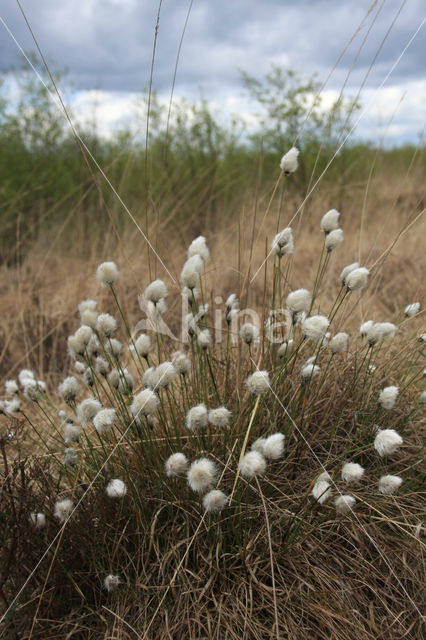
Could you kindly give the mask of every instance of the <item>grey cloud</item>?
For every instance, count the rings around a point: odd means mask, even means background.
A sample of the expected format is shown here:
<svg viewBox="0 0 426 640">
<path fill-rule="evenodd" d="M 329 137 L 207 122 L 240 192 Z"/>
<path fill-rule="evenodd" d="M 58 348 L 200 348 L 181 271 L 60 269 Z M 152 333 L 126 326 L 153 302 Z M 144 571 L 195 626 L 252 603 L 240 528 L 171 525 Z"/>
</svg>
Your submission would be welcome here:
<svg viewBox="0 0 426 640">
<path fill-rule="evenodd" d="M 266 73 L 272 62 L 290 66 L 308 75 L 315 72 L 324 80 L 371 5 L 371 13 L 330 80 L 327 87 L 340 89 L 372 18 L 383 4 L 372 30 L 360 54 L 348 84 L 349 92 L 354 94 L 361 83 L 389 26 L 401 5 L 401 0 L 371 2 L 364 0 L 300 0 L 296 2 L 288 0 L 194 0 L 179 64 L 176 90 L 194 92 L 203 86 L 207 97 L 240 90 L 239 67 L 261 77 Z M 95 0 L 84 2 L 72 0 L 24 0 L 23 5 L 30 23 L 44 52 L 50 56 L 59 68 L 67 66 L 79 89 L 99 88 L 120 91 L 137 91 L 148 84 L 158 2 L 134 0 Z M 154 73 L 154 87 L 163 92 L 170 90 L 177 51 L 189 3 L 183 1 L 163 0 Z M 374 87 L 380 83 L 423 18 L 422 0 L 407 0 L 367 80 L 367 86 Z M 424 32 L 418 35 L 392 75 L 392 82 L 397 83 L 422 77 L 424 73 Z M 25 50 L 33 50 L 34 46 L 16 3 L 8 0 L 2 8 L 1 15 Z M 16 62 L 16 46 L 4 32 L 0 40 L 0 58 L 4 67 Z"/>
</svg>

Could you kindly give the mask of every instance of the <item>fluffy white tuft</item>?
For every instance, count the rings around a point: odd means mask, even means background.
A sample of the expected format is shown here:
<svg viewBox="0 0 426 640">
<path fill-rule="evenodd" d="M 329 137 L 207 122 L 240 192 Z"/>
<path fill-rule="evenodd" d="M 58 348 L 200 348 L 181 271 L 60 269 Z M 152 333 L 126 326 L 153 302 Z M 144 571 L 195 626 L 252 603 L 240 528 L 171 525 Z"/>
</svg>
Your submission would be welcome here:
<svg viewBox="0 0 426 640">
<path fill-rule="evenodd" d="M 186 425 L 189 430 L 194 431 L 198 430 L 207 426 L 208 420 L 208 412 L 206 406 L 202 403 L 191 408 L 188 412 L 185 419 Z"/>
<path fill-rule="evenodd" d="M 379 492 L 386 495 L 390 495 L 396 492 L 401 485 L 403 481 L 401 477 L 393 475 L 384 475 L 380 477 L 378 486 L 379 488 Z"/>
<path fill-rule="evenodd" d="M 325 214 L 323 216 L 320 223 L 320 227 L 323 232 L 327 234 L 338 228 L 340 213 L 335 209 L 331 209 Z"/>
<path fill-rule="evenodd" d="M 174 477 L 182 475 L 187 472 L 188 465 L 188 461 L 186 457 L 183 453 L 178 452 L 173 454 L 166 460 L 165 465 L 165 469 L 167 477 Z"/>
<path fill-rule="evenodd" d="M 121 582 L 120 578 L 119 577 L 115 575 L 109 574 L 110 575 L 106 576 L 103 582 L 103 587 L 109 592 L 113 591 L 118 587 Z"/>
<path fill-rule="evenodd" d="M 168 296 L 168 291 L 166 286 L 164 282 L 160 279 L 156 279 L 156 280 L 149 284 L 146 288 L 144 294 L 145 299 L 153 303 L 153 304 L 157 304 L 160 300 Z"/>
<path fill-rule="evenodd" d="M 358 262 L 355 262 L 343 268 L 340 275 L 340 279 L 343 286 L 345 284 L 345 280 L 346 278 L 349 274 L 360 266 Z"/>
<path fill-rule="evenodd" d="M 209 257 L 210 253 L 206 243 L 206 238 L 203 236 L 199 236 L 195 239 L 194 239 L 188 249 L 188 259 L 195 255 L 199 255 L 205 262 Z"/>
<path fill-rule="evenodd" d="M 30 514 L 29 519 L 31 524 L 36 528 L 43 528 L 46 524 L 46 518 L 45 514 L 41 512 L 37 513 L 38 512 L 34 512 Z"/>
<path fill-rule="evenodd" d="M 181 282 L 183 286 L 191 290 L 195 288 L 200 278 L 203 267 L 203 261 L 200 255 L 196 254 L 190 258 L 186 261 L 181 272 Z"/>
<path fill-rule="evenodd" d="M 191 362 L 188 356 L 186 356 L 182 351 L 176 351 L 172 357 L 172 362 L 176 370 L 179 374 L 184 376 L 190 371 L 191 367 Z"/>
<path fill-rule="evenodd" d="M 210 347 L 211 343 L 211 337 L 209 329 L 205 329 L 198 332 L 197 341 L 199 347 L 203 350 L 207 350 Z"/>
<path fill-rule="evenodd" d="M 159 402 L 158 396 L 150 389 L 144 389 L 144 390 L 135 395 L 132 403 L 130 407 L 131 412 L 134 417 L 137 417 L 141 415 L 146 416 L 150 415 L 156 411 L 158 406 Z"/>
<path fill-rule="evenodd" d="M 93 423 L 97 432 L 100 433 L 104 433 L 108 431 L 113 425 L 116 419 L 116 410 L 113 408 L 105 408 L 98 411 L 93 420 Z"/>
<path fill-rule="evenodd" d="M 208 492 L 203 498 L 203 504 L 204 508 L 207 512 L 216 513 L 221 511 L 225 507 L 228 502 L 229 498 L 220 490 L 215 489 Z"/>
<path fill-rule="evenodd" d="M 269 375 L 267 371 L 257 371 L 252 374 L 246 379 L 246 384 L 249 391 L 251 393 L 254 395 L 260 395 L 268 390 L 270 387 Z"/>
<path fill-rule="evenodd" d="M 379 429 L 375 438 L 374 443 L 374 447 L 380 456 L 390 455 L 396 452 L 403 442 L 402 438 L 395 430 L 391 429 L 387 429 L 381 430 Z"/>
<path fill-rule="evenodd" d="M 96 277 L 99 282 L 104 286 L 111 285 L 115 282 L 118 276 L 119 272 L 117 265 L 111 261 L 107 261 L 109 262 L 104 262 L 99 265 L 96 272 Z"/>
<path fill-rule="evenodd" d="M 325 236 L 325 246 L 328 253 L 329 253 L 338 247 L 343 241 L 343 230 L 339 228 L 333 230 Z"/>
<path fill-rule="evenodd" d="M 328 319 L 324 316 L 319 315 L 315 315 L 307 318 L 302 322 L 301 328 L 303 333 L 307 338 L 311 339 L 316 342 L 323 340 L 327 332 L 330 323 Z"/>
<path fill-rule="evenodd" d="M 59 385 L 58 390 L 59 395 L 64 401 L 68 403 L 74 401 L 79 391 L 80 386 L 77 380 L 74 376 L 69 376 Z"/>
<path fill-rule="evenodd" d="M 330 350 L 333 354 L 337 354 L 346 352 L 348 348 L 348 342 L 349 338 L 348 334 L 344 332 L 340 332 L 335 335 L 330 341 L 328 345 Z"/>
<path fill-rule="evenodd" d="M 127 492 L 127 487 L 125 483 L 120 479 L 113 479 L 109 481 L 105 491 L 108 497 L 113 498 L 121 498 L 125 496 Z"/>
<path fill-rule="evenodd" d="M 114 332 L 117 328 L 117 323 L 114 317 L 108 313 L 104 313 L 99 315 L 97 319 L 96 326 L 97 331 L 102 334 L 106 337 L 110 337 Z"/>
<path fill-rule="evenodd" d="M 420 310 L 421 304 L 420 306 L 420 302 L 415 302 L 406 306 L 404 310 L 404 314 L 408 317 L 412 317 L 417 314 Z"/>
<path fill-rule="evenodd" d="M 218 427 L 224 427 L 228 426 L 230 421 L 231 413 L 226 407 L 223 406 L 215 409 L 211 409 L 208 413 L 208 422 L 212 425 Z"/>
<path fill-rule="evenodd" d="M 353 496 L 349 495 L 341 495 L 336 497 L 334 502 L 335 502 L 336 513 L 339 515 L 344 515 L 350 512 L 355 506 L 356 500 Z"/>
<path fill-rule="evenodd" d="M 293 238 L 292 231 L 291 227 L 287 227 L 275 235 L 271 245 L 271 248 L 277 256 L 281 257 L 286 254 L 290 254 L 294 252 L 294 243 Z"/>
<path fill-rule="evenodd" d="M 256 450 L 252 450 L 247 453 L 243 456 L 239 462 L 239 469 L 242 476 L 246 478 L 252 478 L 258 475 L 262 475 L 266 469 L 266 461 L 264 457 L 260 452 Z"/>
<path fill-rule="evenodd" d="M 352 291 L 359 290 L 366 286 L 368 279 L 369 273 L 370 273 L 368 269 L 364 267 L 358 267 L 350 272 L 345 279 L 345 284 L 348 290 Z"/>
<path fill-rule="evenodd" d="M 54 512 L 54 517 L 63 523 L 67 518 L 71 512 L 74 506 L 73 500 L 69 499 L 63 499 L 55 503 Z"/>
<path fill-rule="evenodd" d="M 201 458 L 194 461 L 191 465 L 187 473 L 188 484 L 193 491 L 200 493 L 207 491 L 214 483 L 217 475 L 217 469 L 214 462 L 206 458 Z"/>
<path fill-rule="evenodd" d="M 297 170 L 298 164 L 298 159 L 299 151 L 300 150 L 293 146 L 290 150 L 285 153 L 281 159 L 280 163 L 280 167 L 283 172 L 287 176 Z"/>
<path fill-rule="evenodd" d="M 286 306 L 288 310 L 292 313 L 299 313 L 308 310 L 310 303 L 311 299 L 311 295 L 309 291 L 305 289 L 301 288 L 296 290 L 289 293 L 286 299 Z"/>
<path fill-rule="evenodd" d="M 399 392 L 399 388 L 396 386 L 388 386 L 381 390 L 379 397 L 379 403 L 381 407 L 388 410 L 392 409 L 395 405 Z"/>
<path fill-rule="evenodd" d="M 284 452 L 284 442 L 285 438 L 284 434 L 279 432 L 271 435 L 266 438 L 263 444 L 263 449 L 262 453 L 266 459 L 276 460 L 283 456 Z"/>
<path fill-rule="evenodd" d="M 360 480 L 364 476 L 365 470 L 359 463 L 348 462 L 343 465 L 341 473 L 342 480 L 347 483 L 356 482 Z"/>
</svg>

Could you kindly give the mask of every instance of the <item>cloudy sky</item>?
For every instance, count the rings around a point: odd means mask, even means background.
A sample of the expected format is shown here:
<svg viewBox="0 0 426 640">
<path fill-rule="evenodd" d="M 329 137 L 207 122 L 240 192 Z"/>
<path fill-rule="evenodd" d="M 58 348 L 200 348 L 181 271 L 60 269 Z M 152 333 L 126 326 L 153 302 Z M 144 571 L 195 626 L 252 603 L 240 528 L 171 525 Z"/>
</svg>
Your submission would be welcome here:
<svg viewBox="0 0 426 640">
<path fill-rule="evenodd" d="M 273 63 L 292 68 L 306 75 L 317 74 L 324 81 L 346 48 L 324 91 L 326 102 L 336 97 L 345 81 L 348 95 L 355 95 L 363 84 L 360 100 L 366 109 L 352 136 L 379 140 L 387 126 L 387 142 L 416 141 L 424 128 L 426 95 L 425 56 L 426 8 L 423 0 L 232 0 L 176 0 L 162 0 L 153 81 L 154 87 L 165 101 L 169 98 L 179 44 L 187 16 L 188 21 L 178 66 L 175 92 L 176 98 L 196 99 L 201 89 L 212 105 L 229 113 L 234 112 L 248 116 L 255 108 L 244 95 L 240 79 L 240 68 L 261 78 Z M 132 111 L 136 95 L 148 85 L 158 7 L 158 0 L 21 0 L 21 4 L 43 52 L 60 68 L 67 67 L 74 83 L 75 90 L 71 97 L 79 117 L 83 119 L 96 101 L 101 130 L 106 133 L 120 126 Z M 3 69 L 17 64 L 19 45 L 26 51 L 34 50 L 34 44 L 16 0 L 2 0 L 0 4 L 0 59 Z"/>
</svg>

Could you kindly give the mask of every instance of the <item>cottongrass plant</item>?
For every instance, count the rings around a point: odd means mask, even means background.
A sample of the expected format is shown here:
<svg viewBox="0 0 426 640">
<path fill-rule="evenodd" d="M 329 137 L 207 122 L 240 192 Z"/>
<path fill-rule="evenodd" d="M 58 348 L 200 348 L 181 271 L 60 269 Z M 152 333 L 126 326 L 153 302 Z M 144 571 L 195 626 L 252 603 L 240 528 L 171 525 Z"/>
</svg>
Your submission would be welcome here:
<svg viewBox="0 0 426 640">
<path fill-rule="evenodd" d="M 134 333 L 120 301 L 120 272 L 114 261 L 103 262 L 94 274 L 109 296 L 106 310 L 96 300 L 83 300 L 78 309 L 81 325 L 76 324 L 67 341 L 69 368 L 51 390 L 28 369 L 7 381 L 1 407 L 4 430 L 0 445 L 7 474 L 2 495 L 5 567 L 0 592 L 12 626 L 17 604 L 52 617 L 63 597 L 74 610 L 78 601 L 88 610 L 104 602 L 104 616 L 130 617 L 142 600 L 149 615 L 133 615 L 142 638 L 188 637 L 181 617 L 195 618 L 192 637 L 238 637 L 211 628 L 213 617 L 220 614 L 226 627 L 235 616 L 237 633 L 249 638 L 407 637 L 406 628 L 421 636 L 418 618 L 417 566 L 413 559 L 421 527 L 416 498 L 421 486 L 419 431 L 423 409 L 422 342 L 408 330 L 420 310 L 416 303 L 392 318 L 364 319 L 359 332 L 352 322 L 353 312 L 374 276 L 374 266 L 344 265 L 336 248 L 343 242 L 344 215 L 332 208 L 318 223 L 323 250 L 315 278 L 309 289 L 302 273 L 285 276 L 297 246 L 291 226 L 274 235 L 269 260 L 274 262 L 273 286 L 265 290 L 265 309 L 258 309 L 261 322 L 245 322 L 239 300 L 248 298 L 247 291 L 212 290 L 205 275 L 212 256 L 204 235 L 191 242 L 180 276 L 182 288 L 159 279 L 143 284 L 145 307 L 153 323 L 141 333 Z M 182 300 L 187 307 L 186 332 L 177 341 L 159 330 L 161 320 L 168 320 L 166 295 L 171 305 Z M 330 627 L 324 613 L 319 594 L 328 593 L 340 610 Z M 280 163 L 286 177 L 297 169 L 298 150 L 292 148 Z M 339 274 L 332 289 L 323 290 L 324 274 L 334 260 Z M 219 295 L 222 302 L 220 342 L 211 301 Z M 279 301 L 288 321 L 274 341 Z M 370 635 L 359 635 L 354 610 L 371 625 Z M 238 618 L 242 597 L 250 601 L 251 618 Z M 185 617 L 175 609 L 179 598 L 186 602 Z M 404 598 L 402 618 L 392 604 Z M 11 556 L 23 571 L 11 571 Z M 373 613 L 369 602 L 381 591 Z M 30 457 L 19 453 L 30 443 Z M 410 559 L 400 563 L 403 551 Z"/>
</svg>

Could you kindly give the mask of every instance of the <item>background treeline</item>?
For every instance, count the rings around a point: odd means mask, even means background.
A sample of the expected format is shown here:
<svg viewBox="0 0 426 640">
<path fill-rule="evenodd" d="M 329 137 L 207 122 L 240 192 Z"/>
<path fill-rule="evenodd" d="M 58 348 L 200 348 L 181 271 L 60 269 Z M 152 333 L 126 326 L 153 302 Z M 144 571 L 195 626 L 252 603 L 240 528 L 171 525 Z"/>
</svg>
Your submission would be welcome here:
<svg viewBox="0 0 426 640">
<path fill-rule="evenodd" d="M 330 164 L 330 160 L 349 132 L 360 108 L 359 101 L 341 96 L 328 110 L 318 100 L 312 104 L 320 85 L 315 78 L 303 78 L 291 71 L 274 67 L 262 81 L 242 73 L 243 84 L 254 105 L 253 125 L 248 128 L 243 118 L 237 116 L 227 121 L 202 98 L 195 103 L 176 101 L 171 110 L 152 93 L 149 103 L 150 127 L 146 145 L 147 95 L 141 95 L 134 120 L 108 140 L 98 135 L 96 116 L 78 133 L 142 227 L 148 219 L 161 217 L 163 223 L 192 219 L 199 221 L 200 227 L 212 226 L 219 216 L 233 214 L 245 204 L 253 206 L 259 193 L 271 189 L 277 177 L 280 157 L 296 140 L 301 150 L 300 169 L 291 180 L 290 195 L 300 202 L 323 171 L 322 185 L 334 187 L 335 207 L 342 207 L 354 184 L 367 183 L 373 173 L 383 172 L 387 179 L 406 170 L 413 161 L 421 166 L 423 155 L 411 146 L 379 150 L 371 144 L 353 143 L 351 136 Z M 112 225 L 118 232 L 129 220 L 117 198 L 87 153 L 76 140 L 68 123 L 32 70 L 22 70 L 14 74 L 16 88 L 13 103 L 6 99 L 6 81 L 0 87 L 0 207 L 2 260 L 11 265 L 25 253 L 25 247 L 42 237 L 47 242 L 57 226 L 70 220 L 65 238 L 74 247 L 77 228 L 80 242 L 102 242 L 102 234 L 89 234 L 93 225 Z M 65 75 L 55 76 L 61 91 L 70 86 Z M 46 76 L 46 83 L 55 92 Z"/>
</svg>

